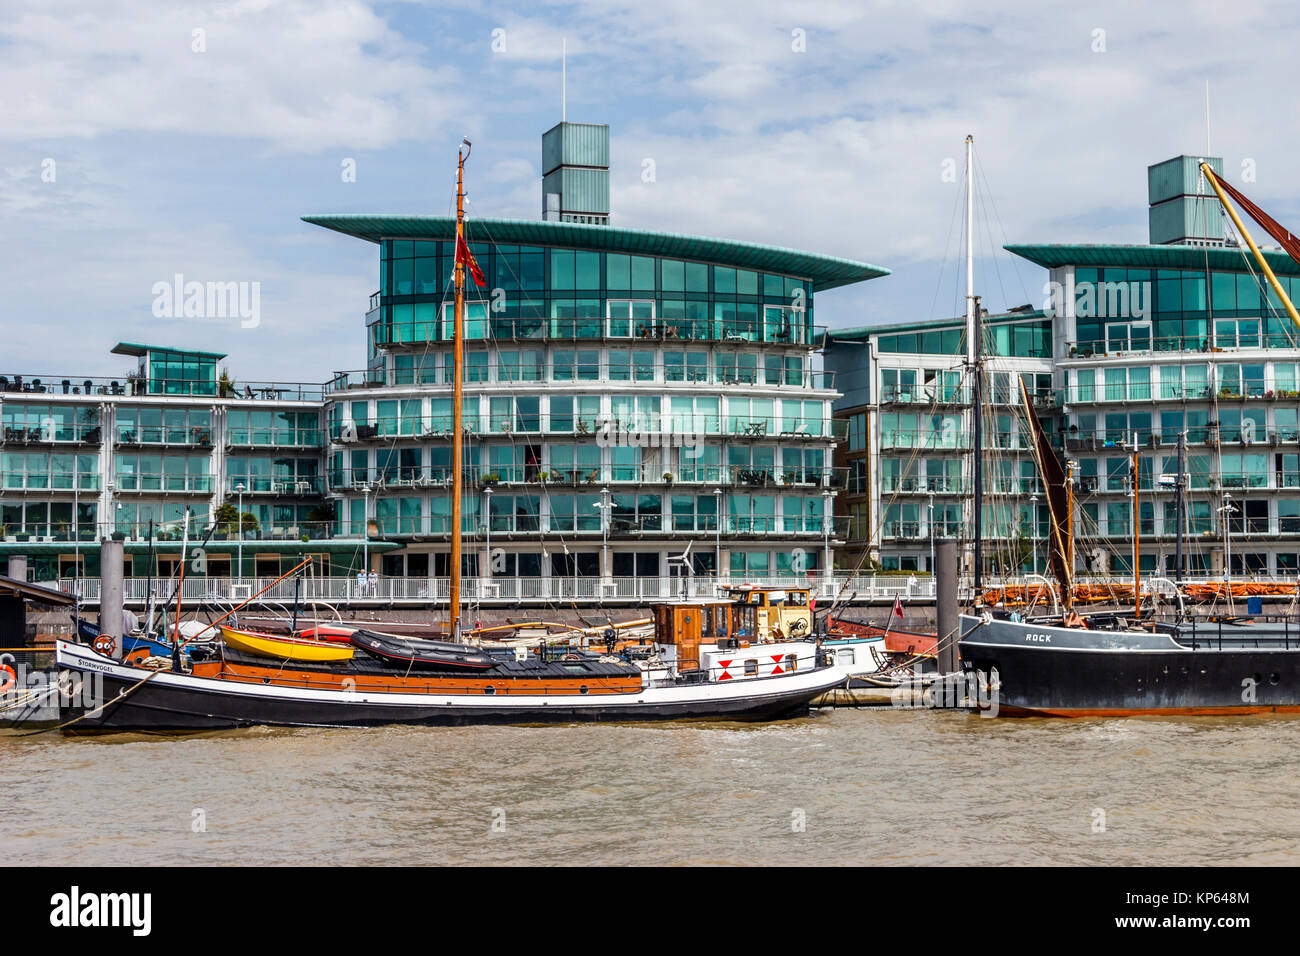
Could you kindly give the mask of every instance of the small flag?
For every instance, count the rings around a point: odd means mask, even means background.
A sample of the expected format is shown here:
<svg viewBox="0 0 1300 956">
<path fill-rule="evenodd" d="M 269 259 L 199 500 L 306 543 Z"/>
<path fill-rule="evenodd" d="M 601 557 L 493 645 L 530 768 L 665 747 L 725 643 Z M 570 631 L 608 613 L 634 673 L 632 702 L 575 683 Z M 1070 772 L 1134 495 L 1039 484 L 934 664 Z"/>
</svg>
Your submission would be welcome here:
<svg viewBox="0 0 1300 956">
<path fill-rule="evenodd" d="M 463 236 L 457 238 L 457 246 L 456 261 L 467 266 L 476 285 L 480 287 L 486 287 L 487 283 L 484 275 L 463 237 Z"/>
<path fill-rule="evenodd" d="M 891 613 L 891 617 L 896 616 L 900 618 L 904 618 L 904 615 L 900 597 L 896 597 Z"/>
</svg>

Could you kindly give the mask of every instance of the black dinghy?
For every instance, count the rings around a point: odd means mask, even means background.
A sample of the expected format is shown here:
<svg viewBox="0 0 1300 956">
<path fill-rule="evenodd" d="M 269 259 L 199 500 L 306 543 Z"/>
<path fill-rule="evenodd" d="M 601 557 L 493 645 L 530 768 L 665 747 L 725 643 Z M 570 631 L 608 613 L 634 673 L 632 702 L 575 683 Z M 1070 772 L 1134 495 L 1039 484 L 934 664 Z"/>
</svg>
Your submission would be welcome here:
<svg viewBox="0 0 1300 956">
<path fill-rule="evenodd" d="M 482 671 L 493 667 L 498 661 L 477 647 L 456 643 L 403 638 L 359 628 L 350 637 L 350 643 L 355 647 L 389 664 L 419 670 Z"/>
</svg>

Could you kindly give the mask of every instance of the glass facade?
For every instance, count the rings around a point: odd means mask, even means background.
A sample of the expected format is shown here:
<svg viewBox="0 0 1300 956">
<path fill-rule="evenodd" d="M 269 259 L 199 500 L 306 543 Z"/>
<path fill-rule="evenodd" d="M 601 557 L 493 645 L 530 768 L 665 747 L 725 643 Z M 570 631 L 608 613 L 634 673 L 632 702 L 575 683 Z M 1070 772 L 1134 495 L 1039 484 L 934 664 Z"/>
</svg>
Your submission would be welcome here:
<svg viewBox="0 0 1300 956">
<path fill-rule="evenodd" d="M 665 340 L 805 344 L 812 342 L 812 283 L 800 278 L 675 259 L 534 246 L 470 243 L 470 248 L 490 283 L 485 291 L 469 286 L 465 334 L 468 339 L 596 340 L 601 339 Z M 388 346 L 448 340 L 452 334 L 448 303 L 454 273 L 453 242 L 386 240 L 381 243 L 380 307 L 371 314 L 370 334 L 371 358 Z"/>
</svg>

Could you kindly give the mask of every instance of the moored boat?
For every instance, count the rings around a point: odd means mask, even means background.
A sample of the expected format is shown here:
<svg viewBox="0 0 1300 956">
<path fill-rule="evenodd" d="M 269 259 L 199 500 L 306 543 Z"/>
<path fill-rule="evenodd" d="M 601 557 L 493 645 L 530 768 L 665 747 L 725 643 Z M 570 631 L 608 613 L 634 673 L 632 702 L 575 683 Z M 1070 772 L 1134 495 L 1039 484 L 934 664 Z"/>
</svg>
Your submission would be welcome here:
<svg viewBox="0 0 1300 956">
<path fill-rule="evenodd" d="M 443 725 L 593 721 L 713 720 L 770 720 L 805 715 L 811 701 L 844 682 L 844 672 L 827 661 L 813 642 L 799 641 L 735 647 L 707 644 L 690 646 L 691 659 L 679 658 L 678 647 L 658 645 L 654 657 L 634 663 L 601 659 L 547 661 L 535 655 L 504 661 L 478 673 L 408 672 L 361 654 L 347 662 L 275 662 L 228 648 L 220 659 L 195 663 L 189 672 L 150 671 L 100 655 L 82 644 L 56 642 L 57 665 L 72 672 L 96 674 L 105 691 L 101 705 L 64 706 L 65 732 L 148 730 L 200 731 L 254 726 L 367 726 L 385 724 Z"/>
<path fill-rule="evenodd" d="M 344 644 L 349 644 L 351 636 L 359 629 L 352 627 L 338 625 L 320 624 L 305 628 L 296 632 L 295 636 L 301 639 L 332 642 Z"/>
<path fill-rule="evenodd" d="M 314 661 L 321 662 L 350 660 L 354 654 L 353 646 L 318 640 L 309 640 L 283 635 L 275 635 L 232 628 L 222 625 L 219 630 L 226 644 L 239 650 L 262 657 L 293 661 Z"/>
<path fill-rule="evenodd" d="M 358 628 L 349 637 L 351 645 L 391 665 L 419 670 L 482 671 L 494 666 L 495 660 L 475 645 L 398 637 Z"/>
<path fill-rule="evenodd" d="M 1178 625 L 1157 623 L 1135 628 L 1113 617 L 1113 627 L 1065 625 L 1065 621 L 1015 621 L 985 616 L 962 616 L 959 649 L 964 667 L 991 683 L 998 715 L 1080 717 L 1156 714 L 1215 715 L 1300 712 L 1300 628 L 1210 622 Z"/>
</svg>

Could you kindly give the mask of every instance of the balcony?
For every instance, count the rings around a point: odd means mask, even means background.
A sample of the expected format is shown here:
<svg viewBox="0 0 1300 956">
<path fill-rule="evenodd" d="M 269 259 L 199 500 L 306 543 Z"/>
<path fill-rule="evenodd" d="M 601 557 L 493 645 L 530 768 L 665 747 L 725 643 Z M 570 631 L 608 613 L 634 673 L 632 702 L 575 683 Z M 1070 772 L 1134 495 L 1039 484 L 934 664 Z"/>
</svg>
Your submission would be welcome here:
<svg viewBox="0 0 1300 956">
<path fill-rule="evenodd" d="M 555 385 L 568 386 L 590 384 L 622 389 L 651 387 L 655 385 L 735 387 L 773 389 L 779 393 L 791 391 L 832 391 L 835 386 L 835 373 L 830 371 L 782 370 L 769 374 L 765 369 L 728 367 L 713 365 L 703 368 L 654 360 L 630 365 L 603 363 L 598 371 L 551 374 L 541 365 L 509 370 L 498 367 L 494 376 L 464 381 L 467 388 L 483 385 L 503 385 L 539 392 Z M 340 372 L 323 387 L 326 394 L 336 396 L 341 393 L 384 388 L 424 389 L 436 385 L 451 385 L 450 376 L 443 368 L 432 367 L 427 369 L 367 370 Z"/>
<path fill-rule="evenodd" d="M 199 494 L 210 495 L 215 487 L 215 478 L 211 475 L 193 475 L 142 473 L 134 474 L 117 474 L 113 491 L 117 493 L 133 494 L 140 493 L 181 494 Z"/>
<path fill-rule="evenodd" d="M 776 346 L 814 348 L 827 330 L 823 325 L 809 328 L 801 322 L 774 323 L 761 319 L 751 322 L 747 320 L 662 318 L 648 319 L 592 316 L 573 318 L 470 318 L 465 320 L 466 340 L 471 342 L 488 338 L 512 343 L 575 342 L 645 344 L 729 343 L 739 345 L 768 344 Z M 432 345 L 451 342 L 452 320 L 436 318 L 430 321 L 410 322 L 377 322 L 371 325 L 375 345 L 388 350 L 425 349 Z"/>
<path fill-rule="evenodd" d="M 849 421 L 835 418 L 809 419 L 786 416 L 721 416 L 702 412 L 693 416 L 685 414 L 624 420 L 609 416 L 585 417 L 551 415 L 548 423 L 539 415 L 514 415 L 508 418 L 487 416 L 465 416 L 462 421 L 463 433 L 468 437 L 554 436 L 603 438 L 613 445 L 645 443 L 666 447 L 685 444 L 697 436 L 738 439 L 746 441 L 817 442 L 842 442 L 847 439 Z M 413 442 L 449 441 L 454 433 L 452 415 L 423 416 L 379 419 L 366 423 L 334 423 L 329 430 L 331 441 L 338 444 L 405 441 Z"/>
<path fill-rule="evenodd" d="M 0 443 L 9 446 L 75 444 L 102 444 L 102 430 L 98 424 L 55 425 L 47 423 L 34 425 L 4 425 L 0 433 Z"/>
<path fill-rule="evenodd" d="M 322 434 L 319 429 L 283 428 L 238 427 L 226 429 L 226 444 L 228 448 L 316 448 L 321 446 Z"/>
<path fill-rule="evenodd" d="M 99 473 L 84 473 L 75 477 L 71 472 L 36 472 L 6 471 L 0 474 L 0 489 L 7 493 L 37 493 L 67 495 L 82 494 L 97 495 L 101 487 Z"/>
<path fill-rule="evenodd" d="M 915 477 L 899 478 L 888 476 L 882 480 L 882 492 L 891 494 L 950 495 L 966 495 L 972 493 L 974 487 L 970 478 L 926 477 Z"/>
<path fill-rule="evenodd" d="M 191 448 L 210 448 L 212 444 L 212 429 L 206 426 L 180 427 L 146 426 L 132 426 L 118 425 L 115 432 L 116 444 L 120 446 L 173 446 Z"/>
<path fill-rule="evenodd" d="M 265 476 L 228 476 L 226 484 L 226 496 L 233 498 L 239 495 L 238 486 L 243 485 L 242 493 L 245 497 L 271 495 L 282 497 L 314 497 L 323 494 L 324 482 L 319 475 L 273 477 Z"/>
</svg>

